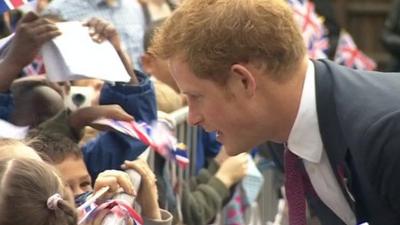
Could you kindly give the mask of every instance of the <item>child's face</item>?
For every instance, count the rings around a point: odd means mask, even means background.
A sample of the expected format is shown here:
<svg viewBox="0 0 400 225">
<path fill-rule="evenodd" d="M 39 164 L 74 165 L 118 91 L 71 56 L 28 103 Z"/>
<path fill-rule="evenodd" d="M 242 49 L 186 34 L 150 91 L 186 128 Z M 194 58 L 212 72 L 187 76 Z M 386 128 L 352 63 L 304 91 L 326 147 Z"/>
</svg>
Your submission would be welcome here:
<svg viewBox="0 0 400 225">
<path fill-rule="evenodd" d="M 169 61 L 160 59 L 148 53 L 146 53 L 142 58 L 142 62 L 144 69 L 145 72 L 155 77 L 162 82 L 168 85 L 172 88 L 177 92 L 179 92 L 179 90 L 176 83 L 171 75 L 169 69 L 168 62 Z"/>
<path fill-rule="evenodd" d="M 92 182 L 83 159 L 75 156 L 68 156 L 65 160 L 58 164 L 55 164 L 55 166 L 59 171 L 64 179 L 66 184 L 72 191 L 74 196 L 76 196 L 92 190 Z"/>
</svg>

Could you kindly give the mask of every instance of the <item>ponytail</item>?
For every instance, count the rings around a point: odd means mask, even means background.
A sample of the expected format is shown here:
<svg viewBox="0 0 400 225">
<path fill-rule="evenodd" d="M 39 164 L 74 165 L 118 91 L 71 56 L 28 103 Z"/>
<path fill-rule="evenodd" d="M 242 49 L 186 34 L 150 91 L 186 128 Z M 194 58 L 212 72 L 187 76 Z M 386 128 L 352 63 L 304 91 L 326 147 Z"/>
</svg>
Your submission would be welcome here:
<svg viewBox="0 0 400 225">
<path fill-rule="evenodd" d="M 67 201 L 63 200 L 62 200 L 58 202 L 58 208 L 64 212 L 67 217 L 67 224 L 70 225 L 77 225 L 78 221 L 78 216 L 76 211 L 75 208 L 70 205 Z"/>
</svg>

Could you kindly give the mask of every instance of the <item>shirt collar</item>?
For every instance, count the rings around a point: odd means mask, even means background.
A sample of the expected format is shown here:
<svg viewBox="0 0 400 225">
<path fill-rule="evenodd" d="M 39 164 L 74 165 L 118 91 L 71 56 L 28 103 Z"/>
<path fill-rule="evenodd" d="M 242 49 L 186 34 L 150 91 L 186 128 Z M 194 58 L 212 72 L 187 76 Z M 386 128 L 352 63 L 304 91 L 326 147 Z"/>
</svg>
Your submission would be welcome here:
<svg viewBox="0 0 400 225">
<path fill-rule="evenodd" d="M 313 62 L 309 60 L 302 93 L 299 109 L 294 123 L 289 135 L 288 142 L 288 148 L 295 154 L 304 159 L 315 163 L 319 163 L 322 155 L 323 147 L 321 136 L 319 131 L 319 127 L 316 106 L 315 81 L 315 70 Z"/>
</svg>

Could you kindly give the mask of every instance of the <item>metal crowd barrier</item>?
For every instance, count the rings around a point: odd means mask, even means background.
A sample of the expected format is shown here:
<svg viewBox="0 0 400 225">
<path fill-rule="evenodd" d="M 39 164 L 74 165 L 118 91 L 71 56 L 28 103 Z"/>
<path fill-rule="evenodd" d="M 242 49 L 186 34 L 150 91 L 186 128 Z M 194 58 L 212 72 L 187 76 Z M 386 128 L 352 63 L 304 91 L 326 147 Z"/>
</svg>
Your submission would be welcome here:
<svg viewBox="0 0 400 225">
<path fill-rule="evenodd" d="M 178 141 L 186 144 L 190 161 L 189 168 L 185 170 L 178 168 L 175 163 L 167 162 L 167 165 L 172 176 L 172 183 L 178 185 L 177 201 L 178 212 L 180 212 L 180 189 L 181 181 L 188 180 L 190 177 L 195 175 L 197 143 L 198 135 L 198 128 L 191 126 L 187 123 L 188 107 L 184 107 L 168 114 L 168 118 L 174 123 L 176 135 Z M 259 165 L 261 171 L 265 179 L 264 186 L 257 200 L 262 224 L 267 224 L 267 221 L 273 221 L 276 214 L 279 198 L 276 191 L 277 178 L 276 170 L 272 164 L 266 163 L 269 160 L 262 160 Z"/>
</svg>

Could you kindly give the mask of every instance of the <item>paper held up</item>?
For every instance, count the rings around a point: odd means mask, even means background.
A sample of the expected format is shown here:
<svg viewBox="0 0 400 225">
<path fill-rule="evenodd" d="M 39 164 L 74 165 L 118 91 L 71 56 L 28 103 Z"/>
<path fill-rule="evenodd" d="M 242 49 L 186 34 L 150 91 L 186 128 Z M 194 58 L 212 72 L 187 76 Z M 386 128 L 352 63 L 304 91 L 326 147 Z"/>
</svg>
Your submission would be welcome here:
<svg viewBox="0 0 400 225">
<path fill-rule="evenodd" d="M 131 79 L 125 68 L 118 54 L 110 42 L 106 40 L 101 43 L 97 43 L 93 41 L 89 34 L 89 28 L 84 26 L 80 22 L 74 21 L 72 22 L 66 22 L 56 23 L 62 34 L 43 45 L 41 51 L 46 69 L 48 79 L 55 82 L 92 78 L 115 82 L 118 81 L 126 82 Z"/>
</svg>

